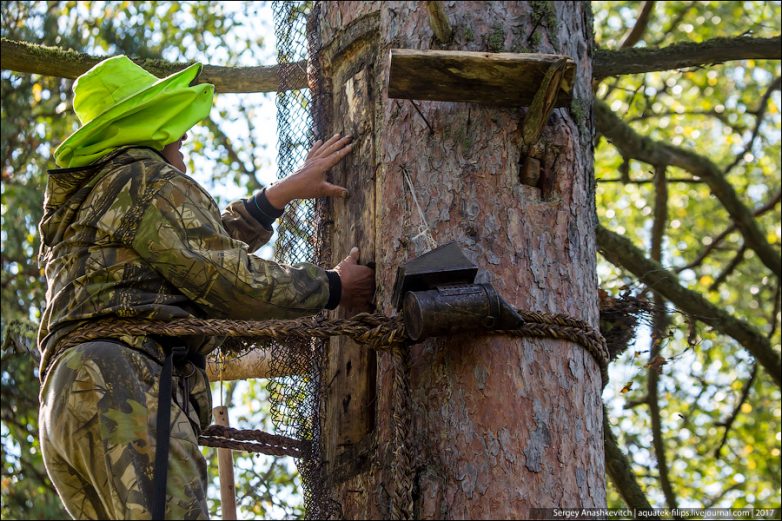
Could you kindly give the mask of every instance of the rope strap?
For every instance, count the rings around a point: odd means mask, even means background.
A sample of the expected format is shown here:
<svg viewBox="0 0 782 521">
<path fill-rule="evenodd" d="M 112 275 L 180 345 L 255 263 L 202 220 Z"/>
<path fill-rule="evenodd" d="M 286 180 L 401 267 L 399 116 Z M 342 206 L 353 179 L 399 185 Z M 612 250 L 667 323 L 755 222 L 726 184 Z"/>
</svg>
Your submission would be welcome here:
<svg viewBox="0 0 782 521">
<path fill-rule="evenodd" d="M 402 321 L 399 317 L 390 318 L 380 314 L 361 313 L 350 319 L 329 319 L 318 317 L 282 320 L 248 321 L 216 319 L 178 319 L 169 322 L 140 319 L 119 319 L 109 318 L 93 321 L 69 334 L 57 346 L 58 352 L 78 344 L 99 338 L 121 334 L 133 336 L 154 335 L 178 337 L 185 336 L 218 336 L 256 338 L 266 338 L 276 340 L 288 338 L 325 338 L 344 335 L 375 350 L 390 351 L 393 345 L 404 343 L 407 339 Z"/>
<path fill-rule="evenodd" d="M 310 443 L 283 436 L 271 434 L 258 430 L 242 430 L 216 425 L 211 425 L 202 432 L 199 438 L 199 445 L 261 453 L 274 456 L 289 456 L 300 459 L 306 458 L 310 451 Z"/>
<path fill-rule="evenodd" d="M 291 337 L 298 338 L 324 338 L 343 335 L 374 350 L 389 351 L 407 341 L 404 324 L 400 317 L 388 317 L 379 313 L 361 313 L 350 319 L 329 319 L 318 317 L 284 320 L 248 321 L 213 319 L 179 319 L 169 322 L 134 319 L 105 319 L 94 322 L 68 335 L 58 346 L 58 351 L 88 341 L 120 333 L 140 336 L 148 334 L 177 337 L 184 336 L 223 336 L 280 340 Z M 600 367 L 603 384 L 607 383 L 607 369 L 609 356 L 605 341 L 600 333 L 585 322 L 566 315 L 523 311 L 519 310 L 526 323 L 518 329 L 508 330 L 486 331 L 485 334 L 524 337 L 549 338 L 567 340 L 581 345 L 592 355 Z"/>
<path fill-rule="evenodd" d="M 265 338 L 279 341 L 286 338 L 324 338 L 343 335 L 373 350 L 393 352 L 402 378 L 400 351 L 408 341 L 402 317 L 388 317 L 382 314 L 361 313 L 349 319 L 327 319 L 322 316 L 287 320 L 246 321 L 213 319 L 179 319 L 169 322 L 135 319 L 104 319 L 93 322 L 70 333 L 57 346 L 58 352 L 87 341 L 121 334 L 141 336 L 150 334 L 175 337 L 190 336 L 217 336 L 254 339 Z M 605 340 L 598 331 L 585 322 L 563 314 L 554 314 L 517 310 L 526 322 L 520 328 L 511 330 L 485 331 L 487 335 L 560 339 L 579 344 L 591 354 L 600 368 L 603 386 L 607 385 L 609 356 Z M 213 425 L 203 432 L 199 441 L 203 445 L 257 452 L 278 456 L 287 455 L 297 458 L 306 457 L 310 450 L 309 443 L 257 431 L 243 431 Z M 400 508 L 408 511 L 411 491 L 408 486 L 398 492 Z M 401 429 L 395 435 L 397 446 L 404 445 L 407 421 L 395 422 Z M 402 408 L 394 415 L 405 416 L 409 413 L 401 403 L 405 397 L 401 396 L 397 402 Z M 406 388 L 400 380 L 397 386 L 400 393 Z"/>
</svg>

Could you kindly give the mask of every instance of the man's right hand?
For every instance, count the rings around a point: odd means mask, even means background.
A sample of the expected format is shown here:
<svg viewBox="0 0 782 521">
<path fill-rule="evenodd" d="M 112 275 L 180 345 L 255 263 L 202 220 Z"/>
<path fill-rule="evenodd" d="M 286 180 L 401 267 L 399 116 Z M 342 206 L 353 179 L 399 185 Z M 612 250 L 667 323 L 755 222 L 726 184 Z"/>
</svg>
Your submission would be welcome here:
<svg viewBox="0 0 782 521">
<path fill-rule="evenodd" d="M 359 265 L 359 248 L 353 247 L 349 255 L 333 269 L 339 274 L 341 282 L 341 299 L 339 305 L 344 308 L 359 312 L 369 310 L 371 301 L 374 295 L 375 287 L 375 277 L 374 270 L 366 266 Z"/>
<path fill-rule="evenodd" d="M 266 190 L 267 199 L 277 209 L 284 209 L 287 204 L 295 199 L 306 199 L 320 197 L 347 197 L 348 191 L 343 187 L 332 184 L 326 180 L 326 173 L 348 154 L 352 149 L 351 136 L 342 136 L 338 133 L 324 143 L 318 140 L 310 150 L 304 164 L 295 172 L 284 179 L 270 186 Z"/>
</svg>

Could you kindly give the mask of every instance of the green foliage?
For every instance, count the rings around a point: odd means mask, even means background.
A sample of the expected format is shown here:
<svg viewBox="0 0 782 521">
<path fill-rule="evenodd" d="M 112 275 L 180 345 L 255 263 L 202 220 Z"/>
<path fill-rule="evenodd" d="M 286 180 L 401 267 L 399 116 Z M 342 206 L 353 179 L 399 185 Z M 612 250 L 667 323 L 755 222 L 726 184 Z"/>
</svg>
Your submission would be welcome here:
<svg viewBox="0 0 782 521">
<path fill-rule="evenodd" d="M 14 322 L 8 327 L 4 337 L 0 360 L 3 369 L 1 379 L 3 394 L 1 413 L 2 425 L 2 518 L 24 519 L 30 516 L 43 519 L 62 519 L 67 517 L 58 497 L 50 492 L 51 488 L 41 459 L 37 428 L 38 400 L 38 385 L 34 376 L 37 372 L 37 358 L 28 346 L 34 346 L 35 331 L 25 322 Z"/>
<path fill-rule="evenodd" d="M 780 507 L 780 391 L 760 368 L 743 405 L 739 401 L 753 368 L 753 360 L 736 342 L 700 324 L 694 325 L 669 304 L 673 320 L 663 341 L 662 355 L 668 362 L 662 369 L 658 393 L 670 480 L 680 507 Z M 707 67 L 607 78 L 596 93 L 642 135 L 687 149 L 711 159 L 722 169 L 746 206 L 757 210 L 778 193 L 780 188 L 780 98 L 778 86 L 770 95 L 756 140 L 751 141 L 763 98 L 782 72 L 779 61 L 745 60 Z M 668 218 L 664 234 L 663 265 L 678 273 L 681 283 L 769 336 L 778 353 L 780 344 L 779 281 L 749 250 L 735 269 L 715 285 L 744 244 L 740 232 L 733 231 L 699 263 L 686 269 L 733 221 L 705 184 L 680 169 L 669 168 L 667 173 L 668 181 Z M 780 2 L 657 2 L 645 34 L 636 47 L 653 47 L 749 34 L 755 37 L 777 36 L 780 32 Z M 665 506 L 654 450 L 647 398 L 648 329 L 639 334 L 639 343 L 616 362 L 612 369 L 612 383 L 604 394 L 620 444 L 634 464 L 635 471 L 653 506 Z M 655 198 L 652 166 L 631 160 L 628 165 L 611 144 L 601 139 L 596 147 L 597 209 L 600 222 L 649 250 Z M 603 49 L 617 49 L 635 23 L 643 2 L 593 2 L 596 42 Z M 640 289 L 633 277 L 602 261 L 599 268 L 601 287 L 615 293 L 628 287 Z M 780 204 L 757 219 L 770 244 L 780 247 Z M 736 418 L 717 457 L 728 419 L 737 411 Z M 609 502 L 618 507 L 622 500 L 612 491 Z M 632 381 L 632 389 L 624 395 L 619 389 Z M 735 168 L 727 168 L 738 158 Z"/>
<path fill-rule="evenodd" d="M 557 26 L 557 17 L 554 3 L 549 1 L 542 0 L 533 0 L 529 2 L 532 11 L 532 15 L 535 25 L 541 24 L 547 28 L 549 36 L 555 47 L 558 45 Z M 539 43 L 540 35 L 536 32 L 532 36 L 532 43 L 535 48 Z"/>
<path fill-rule="evenodd" d="M 498 24 L 493 27 L 491 32 L 488 36 L 488 40 L 487 41 L 489 50 L 492 52 L 500 52 L 503 50 L 505 35 L 503 28 L 501 25 Z"/>
<path fill-rule="evenodd" d="M 37 439 L 38 381 L 35 333 L 45 300 L 45 282 L 36 261 L 39 239 L 36 226 L 42 214 L 46 169 L 55 167 L 51 156 L 55 147 L 79 126 L 70 108 L 72 80 L 4 72 L 0 78 L 2 90 L 2 236 L 2 397 L 2 519 L 66 519 L 66 515 L 45 472 Z M 221 3 L 201 2 L 17 2 L 1 2 L 1 31 L 4 38 L 50 45 L 94 55 L 126 54 L 131 57 L 186 62 L 197 60 L 228 66 L 268 64 L 275 60 L 264 42 L 263 26 L 258 17 L 264 5 L 252 2 Z M 192 131 L 186 145 L 190 172 L 224 204 L 228 197 L 243 197 L 260 187 L 263 181 L 256 172 L 267 170 L 264 180 L 274 178 L 255 127 L 263 125 L 260 102 L 263 96 L 218 95 L 211 120 Z M 295 469 L 288 458 L 254 458 L 236 452 L 236 482 L 242 508 L 258 518 L 301 516 Z M 256 429 L 269 412 L 258 404 L 263 399 L 261 383 L 245 384 L 243 393 L 255 400 L 252 415 L 233 425 Z M 212 516 L 219 512 L 219 490 L 213 484 L 208 494 Z M 217 468 L 215 459 L 208 466 L 215 484 Z M 238 193 L 226 193 L 224 185 L 241 187 Z M 205 451 L 212 459 L 214 450 Z"/>
<path fill-rule="evenodd" d="M 464 30 L 464 38 L 466 42 L 470 42 L 475 39 L 474 38 L 474 31 L 469 27 L 465 27 Z"/>
</svg>

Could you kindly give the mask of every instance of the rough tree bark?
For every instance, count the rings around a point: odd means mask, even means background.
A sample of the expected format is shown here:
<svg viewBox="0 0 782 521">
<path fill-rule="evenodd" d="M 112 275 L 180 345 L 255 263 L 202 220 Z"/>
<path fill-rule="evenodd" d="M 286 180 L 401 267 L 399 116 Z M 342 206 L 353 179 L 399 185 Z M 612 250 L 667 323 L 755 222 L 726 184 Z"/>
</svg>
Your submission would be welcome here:
<svg viewBox="0 0 782 521">
<path fill-rule="evenodd" d="M 491 281 L 505 298 L 522 309 L 566 313 L 598 326 L 591 102 L 591 16 L 588 2 L 444 2 L 445 13 L 454 31 L 451 43 L 444 47 L 433 34 L 424 2 L 321 2 L 313 15 L 315 79 L 312 84 L 321 136 L 342 132 L 354 135 L 354 153 L 333 172 L 333 181 L 348 187 L 352 197 L 326 208 L 324 264 L 343 258 L 354 243 L 362 249 L 362 261 L 377 264 L 377 308 L 391 315 L 391 298 L 397 266 L 430 249 L 419 234 L 427 224 L 439 245 L 455 240 L 481 269 L 478 280 Z M 412 347 L 410 354 L 411 437 L 413 515 L 417 518 L 525 518 L 534 507 L 606 506 L 600 373 L 597 364 L 580 346 L 560 341 L 463 335 L 427 341 Z M 572 106 L 554 110 L 538 144 L 530 148 L 540 177 L 523 176 L 522 131 L 525 109 L 450 102 L 387 99 L 389 51 L 394 48 L 556 53 L 570 56 L 577 64 Z M 389 354 L 372 355 L 338 340 L 330 345 L 323 410 L 327 485 L 347 518 L 389 518 L 391 489 L 395 488 L 391 391 L 394 374 Z"/>
</svg>

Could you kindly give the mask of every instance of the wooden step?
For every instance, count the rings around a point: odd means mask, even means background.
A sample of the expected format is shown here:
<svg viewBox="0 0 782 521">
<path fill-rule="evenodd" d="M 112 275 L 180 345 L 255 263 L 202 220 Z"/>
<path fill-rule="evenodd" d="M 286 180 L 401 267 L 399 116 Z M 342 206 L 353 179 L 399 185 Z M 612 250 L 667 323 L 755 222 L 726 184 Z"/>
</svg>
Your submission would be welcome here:
<svg viewBox="0 0 782 521">
<path fill-rule="evenodd" d="M 570 106 L 575 65 L 571 58 L 561 55 L 533 53 L 494 53 L 459 51 L 393 49 L 389 52 L 391 60 L 388 87 L 388 98 L 466 102 L 495 105 L 514 106 L 526 106 L 530 105 L 549 66 L 563 58 L 568 59 L 563 81 L 555 103 L 557 107 Z"/>
</svg>

